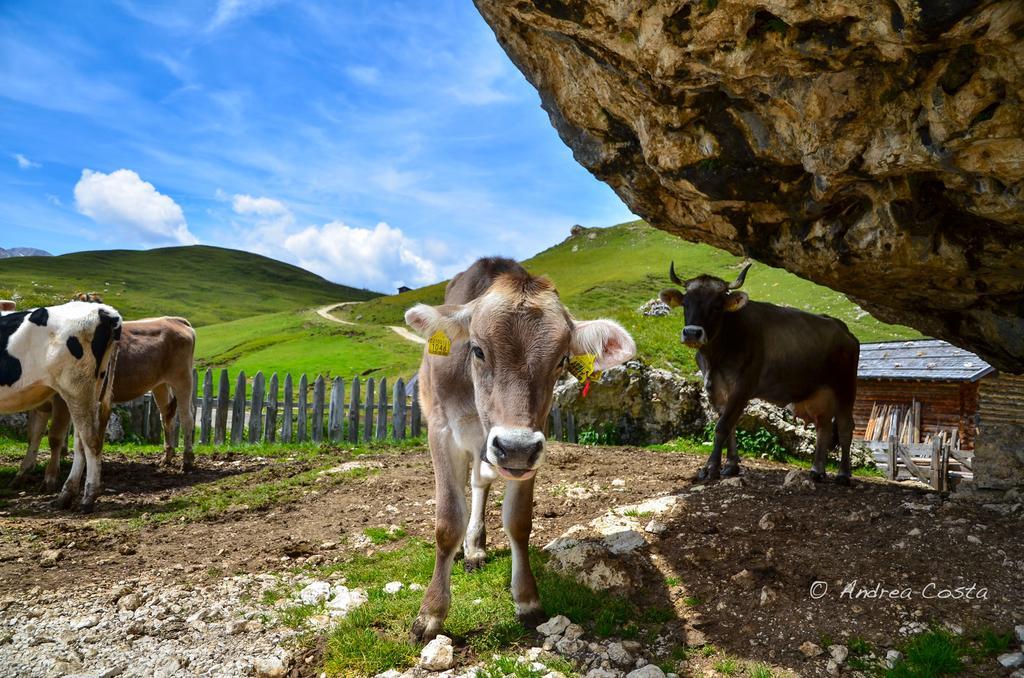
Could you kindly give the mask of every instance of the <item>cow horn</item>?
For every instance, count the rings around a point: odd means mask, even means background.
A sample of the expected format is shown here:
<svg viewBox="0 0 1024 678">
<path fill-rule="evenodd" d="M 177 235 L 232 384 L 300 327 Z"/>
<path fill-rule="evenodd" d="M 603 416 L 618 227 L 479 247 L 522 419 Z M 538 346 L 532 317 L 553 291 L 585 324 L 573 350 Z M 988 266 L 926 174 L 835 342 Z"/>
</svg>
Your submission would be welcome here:
<svg viewBox="0 0 1024 678">
<path fill-rule="evenodd" d="M 751 266 L 753 262 L 748 262 L 743 268 L 740 273 L 737 279 L 728 285 L 728 289 L 732 290 L 739 289 L 744 283 L 747 272 Z"/>
<path fill-rule="evenodd" d="M 670 280 L 675 284 L 680 286 L 684 286 L 685 284 L 677 275 L 674 270 L 674 260 L 670 264 L 670 273 L 669 271 Z"/>
</svg>

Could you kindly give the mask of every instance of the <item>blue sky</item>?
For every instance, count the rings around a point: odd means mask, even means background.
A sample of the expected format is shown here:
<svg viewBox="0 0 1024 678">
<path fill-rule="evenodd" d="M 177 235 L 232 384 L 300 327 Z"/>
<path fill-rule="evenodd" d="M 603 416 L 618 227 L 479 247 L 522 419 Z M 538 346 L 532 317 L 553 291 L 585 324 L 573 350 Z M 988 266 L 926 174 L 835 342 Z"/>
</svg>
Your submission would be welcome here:
<svg viewBox="0 0 1024 678">
<path fill-rule="evenodd" d="M 541 109 L 538 95 L 506 57 L 469 0 L 446 2 L 216 0 L 160 3 L 147 0 L 48 2 L 8 0 L 0 4 L 0 247 L 33 246 L 59 253 L 88 249 L 145 248 L 196 242 L 250 250 L 299 264 L 338 282 L 386 290 L 400 283 L 419 285 L 445 278 L 478 256 L 493 254 L 526 257 L 565 238 L 571 225 L 606 226 L 632 217 L 612 191 L 575 163 Z"/>
</svg>

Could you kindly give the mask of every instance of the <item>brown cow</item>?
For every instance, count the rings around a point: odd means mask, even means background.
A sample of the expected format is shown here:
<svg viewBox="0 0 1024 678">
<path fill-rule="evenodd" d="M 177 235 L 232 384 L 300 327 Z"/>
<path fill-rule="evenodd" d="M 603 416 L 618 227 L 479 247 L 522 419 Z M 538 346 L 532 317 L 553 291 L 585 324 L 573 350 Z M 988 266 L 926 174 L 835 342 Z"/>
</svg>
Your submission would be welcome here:
<svg viewBox="0 0 1024 678">
<path fill-rule="evenodd" d="M 123 322 L 114 377 L 112 401 L 118 403 L 127 402 L 152 391 L 157 406 L 161 413 L 164 435 L 164 465 L 171 465 L 174 453 L 172 430 L 175 413 L 179 414 L 184 445 L 182 471 L 188 471 L 193 465 L 193 437 L 194 421 L 191 403 L 193 391 L 193 364 L 195 333 L 187 319 L 176 317 L 161 317 Z M 49 436 L 51 456 L 45 472 L 45 487 L 52 492 L 57 488 L 60 457 L 66 436 L 69 420 L 66 403 L 58 396 L 50 403 L 31 412 L 29 422 L 29 448 L 14 481 L 21 481 L 35 466 L 39 444 L 51 412 L 54 417 Z M 101 430 L 105 431 L 110 409 L 101 413 Z"/>
<path fill-rule="evenodd" d="M 485 543 L 484 510 L 490 484 L 500 475 L 506 482 L 502 520 L 512 548 L 512 592 L 518 620 L 531 626 L 544 619 L 528 557 L 535 474 L 545 460 L 545 430 L 556 381 L 564 374 L 572 356 L 591 355 L 598 371 L 622 363 L 635 355 L 634 341 L 621 326 L 610 320 L 575 321 L 562 304 L 553 284 L 544 277 L 533 277 L 514 260 L 491 258 L 479 260 L 448 283 L 443 306 L 417 305 L 406 312 L 405 321 L 422 336 L 451 340 L 449 355 L 432 354 L 431 342 L 426 347 L 419 373 L 420 402 L 426 419 L 435 480 L 436 518 L 436 559 L 434 572 L 411 633 L 415 640 L 431 639 L 441 631 L 450 606 L 450 576 L 456 551 L 463 538 L 466 570 L 483 564 Z M 465 486 L 469 476 L 472 487 L 472 517 L 466 514 Z"/>
</svg>

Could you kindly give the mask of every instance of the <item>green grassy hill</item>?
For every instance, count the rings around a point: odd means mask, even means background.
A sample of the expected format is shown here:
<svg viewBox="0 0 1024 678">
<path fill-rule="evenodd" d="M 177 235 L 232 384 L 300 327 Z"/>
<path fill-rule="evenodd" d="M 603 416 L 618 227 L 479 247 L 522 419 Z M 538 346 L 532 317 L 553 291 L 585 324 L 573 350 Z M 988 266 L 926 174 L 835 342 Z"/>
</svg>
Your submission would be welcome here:
<svg viewBox="0 0 1024 678">
<path fill-rule="evenodd" d="M 288 311 L 333 302 L 375 298 L 377 293 L 336 284 L 301 268 L 252 253 L 206 246 L 187 246 L 138 251 L 130 250 L 89 251 L 53 257 L 25 257 L 0 260 L 0 298 L 17 298 L 22 308 L 63 303 L 75 292 L 98 292 L 106 302 L 118 308 L 127 319 L 159 315 L 178 315 L 186 317 L 197 327 L 277 311 Z"/>
<path fill-rule="evenodd" d="M 667 273 L 670 258 L 683 278 L 707 272 L 732 280 L 739 271 L 741 259 L 708 246 L 686 242 L 638 221 L 603 229 L 590 229 L 523 262 L 530 271 L 553 278 L 568 308 L 579 318 L 615 317 L 636 337 L 641 357 L 651 363 L 692 374 L 695 369 L 693 353 L 678 342 L 683 317 L 679 311 L 661 318 L 643 316 L 635 310 L 669 284 Z M 251 375 L 256 369 L 301 372 L 329 371 L 333 375 L 409 376 L 417 367 L 422 349 L 387 330 L 387 325 L 404 325 L 403 312 L 417 302 L 441 303 L 445 282 L 398 295 L 385 296 L 337 310 L 335 316 L 358 324 L 333 326 L 312 314 L 272 314 L 199 330 L 198 354 L 204 365 L 244 368 Z M 863 342 L 920 336 L 914 329 L 880 323 L 841 294 L 802 279 L 786 271 L 755 263 L 748 275 L 744 288 L 753 298 L 840 317 Z"/>
</svg>

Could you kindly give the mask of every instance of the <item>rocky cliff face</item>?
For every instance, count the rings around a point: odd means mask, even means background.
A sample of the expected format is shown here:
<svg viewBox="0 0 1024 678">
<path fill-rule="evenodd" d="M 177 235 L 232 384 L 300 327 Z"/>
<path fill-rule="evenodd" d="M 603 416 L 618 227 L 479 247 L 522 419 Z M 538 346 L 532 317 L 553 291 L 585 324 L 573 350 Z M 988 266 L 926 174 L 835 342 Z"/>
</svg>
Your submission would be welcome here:
<svg viewBox="0 0 1024 678">
<path fill-rule="evenodd" d="M 506 51 L 538 91 L 555 127 L 581 164 L 614 188 L 631 209 L 659 228 L 776 265 L 846 293 L 882 320 L 907 324 L 975 351 L 1003 370 L 1024 372 L 1024 4 L 1018 0 L 822 0 L 645 0 L 474 0 Z"/>
</svg>

